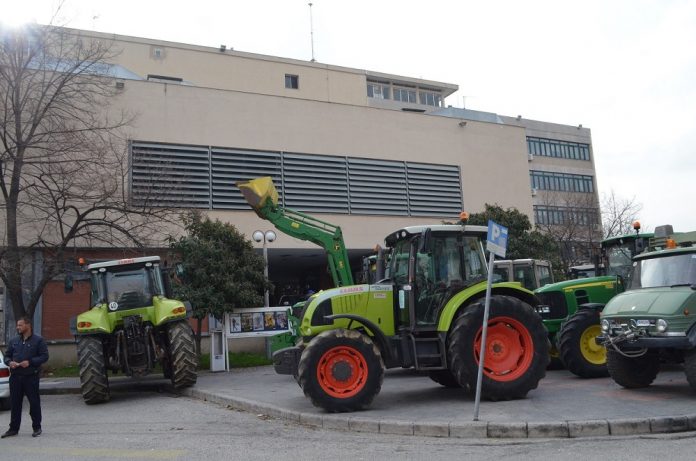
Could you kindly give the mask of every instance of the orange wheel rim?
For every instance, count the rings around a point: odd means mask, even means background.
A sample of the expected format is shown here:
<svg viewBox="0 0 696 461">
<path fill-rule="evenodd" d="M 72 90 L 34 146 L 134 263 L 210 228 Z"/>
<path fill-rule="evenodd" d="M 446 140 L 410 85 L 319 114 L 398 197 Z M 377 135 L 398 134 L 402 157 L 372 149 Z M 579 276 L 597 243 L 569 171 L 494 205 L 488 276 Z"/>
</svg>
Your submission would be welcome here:
<svg viewBox="0 0 696 461">
<path fill-rule="evenodd" d="M 528 370 L 532 362 L 534 354 L 533 340 L 529 331 L 521 322 L 509 317 L 497 317 L 490 320 L 488 325 L 486 351 L 484 367 L 484 374 L 490 379 L 501 382 L 509 382 L 517 379 Z M 480 356 L 482 329 L 479 329 L 475 340 L 474 349 L 475 361 L 478 366 Z"/>
<path fill-rule="evenodd" d="M 338 346 L 330 349 L 323 354 L 318 362 L 317 371 L 317 379 L 322 389 L 329 395 L 336 398 L 349 398 L 360 392 L 364 387 L 366 383 L 368 375 L 368 368 L 367 363 L 363 355 L 359 351 L 352 347 L 346 346 Z"/>
</svg>

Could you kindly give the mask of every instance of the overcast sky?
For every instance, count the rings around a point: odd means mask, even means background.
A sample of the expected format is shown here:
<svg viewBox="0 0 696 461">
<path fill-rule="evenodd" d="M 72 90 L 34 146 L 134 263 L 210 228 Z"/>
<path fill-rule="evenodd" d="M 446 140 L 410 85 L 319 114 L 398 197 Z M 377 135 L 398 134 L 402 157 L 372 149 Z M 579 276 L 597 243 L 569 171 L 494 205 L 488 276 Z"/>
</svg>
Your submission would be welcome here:
<svg viewBox="0 0 696 461">
<path fill-rule="evenodd" d="M 671 222 L 677 231 L 696 230 L 696 11 L 696 0 L 588 0 L 580 1 L 458 0 L 313 0 L 314 58 L 319 62 L 458 84 L 459 90 L 445 102 L 450 105 L 514 116 L 591 128 L 600 196 L 613 191 L 619 196 L 643 205 L 640 217 L 644 229 Z M 192 1 L 128 0 L 66 0 L 56 22 L 71 27 L 217 47 L 222 44 L 237 50 L 305 60 L 311 59 L 310 10 L 307 0 Z M 54 0 L 1 0 L 3 20 L 49 22 L 58 2 Z"/>
</svg>

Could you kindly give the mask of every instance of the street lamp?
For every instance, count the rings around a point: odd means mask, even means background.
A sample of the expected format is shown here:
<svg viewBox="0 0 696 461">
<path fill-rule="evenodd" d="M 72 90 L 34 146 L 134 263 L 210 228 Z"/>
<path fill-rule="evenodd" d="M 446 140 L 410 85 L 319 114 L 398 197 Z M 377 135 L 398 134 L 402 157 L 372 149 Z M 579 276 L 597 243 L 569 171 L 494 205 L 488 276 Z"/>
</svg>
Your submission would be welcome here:
<svg viewBox="0 0 696 461">
<path fill-rule="evenodd" d="M 264 232 L 256 229 L 252 235 L 253 240 L 258 243 L 263 242 L 264 273 L 266 279 L 268 280 L 268 264 L 267 243 L 273 242 L 277 237 L 275 232 L 271 230 Z M 269 308 L 269 292 L 267 288 L 264 293 L 264 306 Z"/>
</svg>

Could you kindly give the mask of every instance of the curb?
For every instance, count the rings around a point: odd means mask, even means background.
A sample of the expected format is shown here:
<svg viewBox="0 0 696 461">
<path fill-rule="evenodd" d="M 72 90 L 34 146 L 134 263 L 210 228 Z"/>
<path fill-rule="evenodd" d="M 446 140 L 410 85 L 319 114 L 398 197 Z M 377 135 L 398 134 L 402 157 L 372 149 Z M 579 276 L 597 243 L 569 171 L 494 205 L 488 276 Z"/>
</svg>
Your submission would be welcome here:
<svg viewBox="0 0 696 461">
<path fill-rule="evenodd" d="M 580 421 L 534 422 L 488 422 L 482 421 L 460 422 L 433 422 L 394 420 L 379 420 L 342 414 L 320 414 L 299 412 L 242 398 L 225 397 L 206 391 L 190 388 L 179 391 L 181 395 L 221 405 L 231 409 L 240 410 L 269 416 L 314 427 L 355 432 L 366 432 L 399 435 L 409 435 L 448 438 L 490 438 L 494 439 L 511 438 L 574 438 L 616 436 L 658 434 L 696 431 L 696 414 L 675 416 L 608 420 L 602 419 Z"/>
</svg>

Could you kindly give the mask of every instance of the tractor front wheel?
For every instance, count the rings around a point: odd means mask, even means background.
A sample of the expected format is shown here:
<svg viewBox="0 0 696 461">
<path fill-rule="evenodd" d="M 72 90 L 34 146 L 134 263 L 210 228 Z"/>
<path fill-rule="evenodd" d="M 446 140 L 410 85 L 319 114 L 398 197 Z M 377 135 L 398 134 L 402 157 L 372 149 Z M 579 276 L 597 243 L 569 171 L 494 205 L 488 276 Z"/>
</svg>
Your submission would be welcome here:
<svg viewBox="0 0 696 461">
<path fill-rule="evenodd" d="M 592 378 L 609 376 L 606 364 L 606 348 L 596 343 L 595 338 L 601 335 L 600 318 L 599 311 L 592 309 L 581 309 L 571 316 L 562 326 L 559 333 L 559 344 L 561 360 L 569 371 L 582 378 Z"/>
<path fill-rule="evenodd" d="M 82 396 L 86 404 L 96 404 L 106 402 L 110 399 L 110 393 L 103 345 L 101 339 L 96 336 L 79 336 L 77 339 L 77 353 Z"/>
<path fill-rule="evenodd" d="M 197 356 L 195 350 L 195 345 L 191 327 L 186 321 L 178 321 L 168 325 L 167 331 L 169 346 L 169 352 L 168 357 L 169 363 L 165 368 L 168 372 L 172 383 L 175 389 L 179 389 L 192 386 L 196 383 L 197 377 Z"/>
<path fill-rule="evenodd" d="M 313 404 L 330 412 L 344 412 L 358 410 L 368 406 L 381 389 L 384 373 L 384 368 L 380 352 L 371 339 L 366 335 L 354 330 L 337 329 L 322 332 L 308 343 L 302 353 L 298 367 L 299 383 L 306 396 L 310 398 Z"/>
<path fill-rule="evenodd" d="M 625 388 L 643 388 L 649 386 L 655 379 L 659 371 L 659 358 L 657 354 L 649 352 L 639 357 L 626 357 L 619 352 L 610 348 L 607 351 L 607 365 L 610 376 L 615 382 Z"/>
<path fill-rule="evenodd" d="M 530 390 L 535 389 L 540 381 L 545 375 L 549 359 L 549 344 L 546 331 L 538 314 L 527 304 L 516 298 L 508 296 L 491 296 L 485 359 L 483 370 L 482 396 L 490 400 L 506 400 L 524 398 Z M 448 344 L 451 371 L 461 386 L 470 392 L 474 392 L 476 388 L 479 358 L 482 345 L 482 327 L 485 301 L 481 300 L 468 307 L 455 321 L 449 333 Z"/>
</svg>

